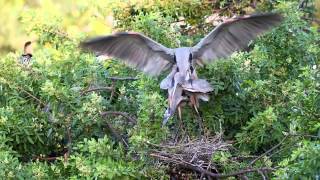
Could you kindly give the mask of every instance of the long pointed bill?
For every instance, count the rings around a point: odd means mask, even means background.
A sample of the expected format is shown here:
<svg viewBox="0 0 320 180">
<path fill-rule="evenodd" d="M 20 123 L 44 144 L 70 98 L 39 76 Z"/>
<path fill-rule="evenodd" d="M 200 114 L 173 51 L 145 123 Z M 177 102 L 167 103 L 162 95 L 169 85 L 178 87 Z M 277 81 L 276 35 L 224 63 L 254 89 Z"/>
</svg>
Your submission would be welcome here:
<svg viewBox="0 0 320 180">
<path fill-rule="evenodd" d="M 172 115 L 170 109 L 170 107 L 168 108 L 167 109 L 165 112 L 162 124 L 162 127 L 164 127 L 166 123 L 167 123 L 169 119 Z"/>
</svg>

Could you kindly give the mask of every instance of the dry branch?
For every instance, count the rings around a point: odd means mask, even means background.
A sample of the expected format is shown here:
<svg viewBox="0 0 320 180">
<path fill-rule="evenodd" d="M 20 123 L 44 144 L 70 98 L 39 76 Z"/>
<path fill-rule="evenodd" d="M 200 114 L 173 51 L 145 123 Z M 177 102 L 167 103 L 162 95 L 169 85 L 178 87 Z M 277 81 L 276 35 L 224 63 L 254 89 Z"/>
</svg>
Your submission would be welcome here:
<svg viewBox="0 0 320 180">
<path fill-rule="evenodd" d="M 131 122 L 131 123 L 136 124 L 137 122 L 138 121 L 134 118 L 129 116 L 129 114 L 125 112 L 115 111 L 107 111 L 99 113 L 101 114 L 101 116 L 115 115 L 117 116 L 119 115 L 125 118 Z"/>
<path fill-rule="evenodd" d="M 30 97 L 38 102 L 39 104 L 40 105 L 45 107 L 46 105 L 47 104 L 43 102 L 38 98 L 36 97 L 32 94 L 25 90 L 19 86 L 17 86 L 18 89 L 22 91 Z"/>
<path fill-rule="evenodd" d="M 284 137 L 279 143 L 272 147 L 268 150 L 262 154 L 257 157 L 252 161 L 250 163 L 251 166 L 257 161 L 266 155 L 270 153 L 282 145 L 288 137 L 293 136 L 304 137 L 313 138 L 317 138 L 319 139 L 320 137 L 318 136 L 311 135 L 307 134 L 289 134 L 285 136 Z"/>
<path fill-rule="evenodd" d="M 150 154 L 150 156 L 158 158 L 163 160 L 166 161 L 176 162 L 177 164 L 185 168 L 190 169 L 199 173 L 202 174 L 212 177 L 217 178 L 223 178 L 242 175 L 249 173 L 256 172 L 262 172 L 273 171 L 276 169 L 272 168 L 265 167 L 261 168 L 251 168 L 245 169 L 228 174 L 220 174 L 211 172 L 205 169 L 200 166 L 195 165 L 191 163 L 184 161 L 175 158 L 171 159 L 168 157 L 163 156 L 156 154 Z"/>
<path fill-rule="evenodd" d="M 140 78 L 132 77 L 107 77 L 105 78 L 110 79 L 114 81 L 119 80 L 121 81 L 126 80 L 130 80 L 135 81 L 133 80 L 137 80 Z"/>
<path fill-rule="evenodd" d="M 286 140 L 288 136 L 285 136 L 278 144 L 274 146 L 270 149 L 256 158 L 254 160 L 250 162 L 250 165 L 254 165 L 253 164 L 264 156 L 271 152 L 275 149 L 282 145 L 282 143 Z"/>
<path fill-rule="evenodd" d="M 122 142 L 122 144 L 126 147 L 124 148 L 129 148 L 128 142 L 119 134 L 115 128 L 113 128 L 113 126 L 108 122 L 106 122 L 106 126 L 105 127 L 109 129 L 114 138 L 118 140 L 116 141 Z"/>
<path fill-rule="evenodd" d="M 200 172 L 207 175 L 206 171 L 211 172 L 209 171 L 217 169 L 211 162 L 212 155 L 217 152 L 222 151 L 228 151 L 231 146 L 231 144 L 226 143 L 221 140 L 221 134 L 214 137 L 192 140 L 183 143 L 177 144 L 176 146 L 174 142 L 169 142 L 165 144 L 153 144 L 148 142 L 146 143 L 155 148 L 150 152 L 150 156 L 154 157 L 160 160 L 160 162 L 174 166 L 185 166 L 189 167 L 188 169 L 194 170 L 194 168 L 197 168 L 197 172 Z"/>
<path fill-rule="evenodd" d="M 81 96 L 87 93 L 97 91 L 105 91 L 106 90 L 111 91 L 114 89 L 111 87 L 97 87 L 99 88 L 94 88 L 82 91 L 80 94 Z"/>
</svg>

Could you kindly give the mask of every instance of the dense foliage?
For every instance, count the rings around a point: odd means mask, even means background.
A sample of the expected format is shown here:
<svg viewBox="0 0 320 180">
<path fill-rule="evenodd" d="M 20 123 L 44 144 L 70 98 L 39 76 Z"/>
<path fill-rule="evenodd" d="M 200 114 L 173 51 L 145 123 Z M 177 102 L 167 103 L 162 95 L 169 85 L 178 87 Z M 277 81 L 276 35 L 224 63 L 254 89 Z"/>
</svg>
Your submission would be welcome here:
<svg viewBox="0 0 320 180">
<path fill-rule="evenodd" d="M 214 63 L 198 70 L 201 77 L 206 77 L 214 89 L 209 102 L 200 104 L 206 135 L 211 136 L 222 132 L 224 140 L 233 142 L 233 150 L 217 153 L 212 158 L 221 173 L 229 173 L 248 167 L 271 167 L 275 170 L 267 176 L 276 179 L 314 179 L 320 176 L 320 36 L 317 29 L 301 18 L 306 12 L 297 9 L 298 3 L 284 2 L 254 1 L 257 6 L 252 8 L 248 2 L 237 4 L 232 1 L 222 1 L 218 3 L 194 0 L 137 2 L 126 3 L 122 1 L 79 1 L 65 4 L 48 0 L 43 2 L 5 1 L 3 7 L 13 7 L 9 17 L 6 32 L 19 34 L 24 29 L 23 33 L 36 40 L 32 63 L 27 66 L 20 64 L 18 60 L 22 50 L 8 53 L 0 57 L 0 176 L 12 179 L 27 179 L 66 178 L 70 179 L 89 178 L 114 179 L 151 178 L 169 178 L 168 168 L 149 156 L 150 144 L 158 144 L 174 137 L 178 122 L 176 118 L 171 119 L 167 127 L 161 128 L 162 115 L 166 106 L 166 92 L 161 90 L 158 85 L 162 77 L 148 77 L 114 60 L 100 61 L 91 54 L 81 52 L 78 46 L 79 42 L 89 35 L 108 33 L 112 31 L 127 30 L 141 32 L 170 47 L 193 45 L 205 34 L 213 29 L 212 23 L 206 22 L 206 18 L 212 14 L 213 10 L 229 8 L 229 11 L 221 11 L 219 15 L 242 14 L 257 11 L 277 11 L 282 13 L 286 19 L 281 25 L 250 44 L 251 52 L 236 52 L 231 58 Z M 198 124 L 192 111 L 186 107 L 183 111 L 183 120 L 186 131 L 190 138 L 198 138 Z M 254 158 L 234 161 L 234 157 L 257 157 L 272 148 L 276 149 L 265 154 L 254 163 L 250 164 Z M 0 42 L 10 43 L 15 35 L 10 35 L 7 39 L 1 37 Z M 134 77 L 137 79 L 115 80 L 110 77 Z M 247 176 L 253 179 L 259 178 L 259 173 L 252 173 Z M 93 88 L 112 87 L 101 91 L 91 91 Z M 2 47 L 3 53 L 12 47 L 7 45 Z M 113 112 L 126 112 L 119 116 Z M 25 37 L 21 37 L 14 41 L 22 41 Z"/>
</svg>

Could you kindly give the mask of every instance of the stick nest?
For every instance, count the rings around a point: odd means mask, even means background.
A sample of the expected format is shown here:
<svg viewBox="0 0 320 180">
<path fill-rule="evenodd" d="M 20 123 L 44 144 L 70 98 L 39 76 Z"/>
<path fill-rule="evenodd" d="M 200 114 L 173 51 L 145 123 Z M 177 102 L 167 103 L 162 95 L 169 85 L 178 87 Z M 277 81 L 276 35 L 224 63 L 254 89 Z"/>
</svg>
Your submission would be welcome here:
<svg viewBox="0 0 320 180">
<path fill-rule="evenodd" d="M 151 153 L 150 155 L 155 158 L 159 160 L 159 163 L 163 164 L 163 163 L 175 166 L 181 165 L 186 166 L 200 167 L 204 169 L 215 169 L 211 164 L 211 159 L 213 154 L 220 151 L 227 151 L 231 148 L 231 144 L 223 141 L 220 134 L 212 137 L 201 138 L 203 139 L 188 140 L 182 143 L 178 143 L 169 142 L 159 145 L 151 144 L 156 147 Z"/>
</svg>

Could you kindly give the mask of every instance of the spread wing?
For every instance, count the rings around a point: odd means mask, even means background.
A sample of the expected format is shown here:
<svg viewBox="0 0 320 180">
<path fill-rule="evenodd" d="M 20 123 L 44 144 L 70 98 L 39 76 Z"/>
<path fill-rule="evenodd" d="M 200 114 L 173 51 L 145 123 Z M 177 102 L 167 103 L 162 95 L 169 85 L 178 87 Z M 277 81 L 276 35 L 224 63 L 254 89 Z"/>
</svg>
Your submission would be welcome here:
<svg viewBox="0 0 320 180">
<path fill-rule="evenodd" d="M 138 33 L 130 32 L 124 32 L 120 33 L 117 33 L 113 35 L 94 38 L 87 41 L 81 43 L 80 45 L 83 49 L 95 52 L 97 56 L 108 56 L 117 58 L 123 61 L 130 66 L 138 69 L 150 75 L 159 75 L 161 71 L 166 70 L 174 64 L 174 54 L 172 49 L 166 47 L 143 35 Z"/>
<path fill-rule="evenodd" d="M 210 63 L 220 58 L 225 58 L 229 56 L 236 51 L 245 49 L 248 45 L 250 41 L 260 34 L 279 24 L 283 19 L 280 14 L 272 13 L 267 13 L 269 14 L 264 14 L 245 16 L 231 19 L 219 25 L 198 43 L 196 46 L 192 47 L 192 51 L 194 58 L 198 60 L 198 64 Z"/>
</svg>

